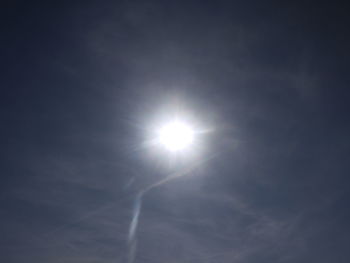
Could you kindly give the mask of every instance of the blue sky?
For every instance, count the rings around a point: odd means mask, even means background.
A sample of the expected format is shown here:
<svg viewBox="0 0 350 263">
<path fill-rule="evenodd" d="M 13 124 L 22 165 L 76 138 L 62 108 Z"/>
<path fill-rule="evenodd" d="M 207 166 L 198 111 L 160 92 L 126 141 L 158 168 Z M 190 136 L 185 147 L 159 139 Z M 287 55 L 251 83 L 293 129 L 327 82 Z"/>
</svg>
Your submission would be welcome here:
<svg viewBox="0 0 350 263">
<path fill-rule="evenodd" d="M 304 262 L 348 262 L 349 225 L 348 190 L 349 123 L 347 62 L 349 57 L 346 8 L 339 3 L 256 1 L 79 1 L 56 3 L 9 1 L 2 10 L 4 23 L 2 58 L 4 66 L 1 82 L 1 128 L 0 257 L 3 262 L 53 262 L 125 262 L 128 254 L 127 236 L 135 197 L 140 190 L 165 177 L 179 166 L 188 166 L 191 159 L 170 162 L 146 143 L 148 124 L 168 110 L 175 101 L 202 125 L 211 128 L 211 132 L 201 135 L 202 149 L 196 158 L 205 159 L 213 153 L 220 153 L 216 157 L 205 162 L 188 176 L 180 178 L 152 190 L 144 198 L 137 235 L 136 263 L 177 262 L 225 263 Z"/>
</svg>

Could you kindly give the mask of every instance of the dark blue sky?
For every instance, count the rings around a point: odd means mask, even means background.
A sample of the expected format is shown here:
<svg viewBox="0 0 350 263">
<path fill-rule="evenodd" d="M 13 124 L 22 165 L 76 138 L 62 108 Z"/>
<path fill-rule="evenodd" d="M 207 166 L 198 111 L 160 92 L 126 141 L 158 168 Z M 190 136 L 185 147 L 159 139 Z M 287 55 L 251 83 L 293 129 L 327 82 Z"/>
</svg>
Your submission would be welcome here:
<svg viewBox="0 0 350 263">
<path fill-rule="evenodd" d="M 2 65 L 0 107 L 1 128 L 0 199 L 0 261 L 10 263 L 126 262 L 128 252 L 127 237 L 134 197 L 139 190 L 166 176 L 169 171 L 161 155 L 144 146 L 147 124 L 176 100 L 201 123 L 215 129 L 202 137 L 203 151 L 200 158 L 205 158 L 213 152 L 221 154 L 196 169 L 191 176 L 183 177 L 154 189 L 145 197 L 139 225 L 135 263 L 179 262 L 224 263 L 308 263 L 349 262 L 349 149 L 349 47 L 349 21 L 346 6 L 335 2 L 309 1 L 190 1 L 42 1 L 6 1 L 1 11 L 2 28 L 1 55 Z"/>
</svg>

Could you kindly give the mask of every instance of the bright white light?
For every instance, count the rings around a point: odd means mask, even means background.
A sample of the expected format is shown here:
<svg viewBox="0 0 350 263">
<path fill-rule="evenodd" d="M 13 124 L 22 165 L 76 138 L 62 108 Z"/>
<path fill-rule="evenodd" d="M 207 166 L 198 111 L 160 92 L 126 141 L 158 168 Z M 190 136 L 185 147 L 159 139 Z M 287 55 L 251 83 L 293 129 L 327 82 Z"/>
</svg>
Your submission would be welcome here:
<svg viewBox="0 0 350 263">
<path fill-rule="evenodd" d="M 170 151 L 175 152 L 186 149 L 187 148 L 192 144 L 193 140 L 193 135 L 194 135 L 193 131 L 190 126 L 184 123 L 177 121 L 169 123 L 168 124 L 162 127 L 159 131 L 159 141 L 166 149 Z"/>
</svg>

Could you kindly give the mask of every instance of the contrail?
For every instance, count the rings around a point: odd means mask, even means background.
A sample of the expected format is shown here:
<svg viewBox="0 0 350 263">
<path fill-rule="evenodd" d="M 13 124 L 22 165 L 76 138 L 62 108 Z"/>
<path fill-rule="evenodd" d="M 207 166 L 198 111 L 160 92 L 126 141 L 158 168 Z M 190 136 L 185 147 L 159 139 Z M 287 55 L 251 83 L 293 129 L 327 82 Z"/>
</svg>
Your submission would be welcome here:
<svg viewBox="0 0 350 263">
<path fill-rule="evenodd" d="M 133 213 L 132 218 L 129 229 L 128 238 L 128 244 L 129 250 L 128 259 L 128 263 L 133 263 L 136 253 L 137 241 L 136 234 L 138 225 L 139 217 L 141 212 L 142 202 L 143 196 L 152 189 L 156 187 L 160 186 L 179 177 L 186 175 L 193 171 L 198 166 L 216 157 L 220 153 L 216 153 L 205 159 L 198 161 L 188 168 L 181 171 L 176 172 L 157 182 L 151 185 L 146 187 L 139 192 L 136 196 L 133 209 Z"/>
</svg>

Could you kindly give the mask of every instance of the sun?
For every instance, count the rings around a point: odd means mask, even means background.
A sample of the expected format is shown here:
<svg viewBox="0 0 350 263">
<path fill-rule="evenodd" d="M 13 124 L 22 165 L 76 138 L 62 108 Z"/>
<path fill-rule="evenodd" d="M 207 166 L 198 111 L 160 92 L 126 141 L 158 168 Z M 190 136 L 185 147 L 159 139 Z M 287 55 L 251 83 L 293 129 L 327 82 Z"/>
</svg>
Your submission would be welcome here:
<svg viewBox="0 0 350 263">
<path fill-rule="evenodd" d="M 183 122 L 178 121 L 174 121 L 166 124 L 160 128 L 158 133 L 159 139 L 158 137 L 160 144 L 161 144 L 168 150 L 172 152 L 176 152 L 184 150 L 188 148 L 193 142 L 194 133 L 192 128 L 187 124 Z"/>
</svg>

